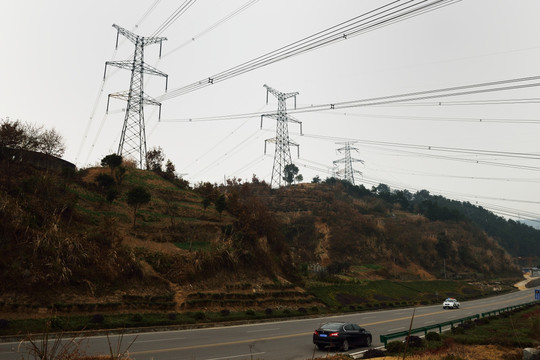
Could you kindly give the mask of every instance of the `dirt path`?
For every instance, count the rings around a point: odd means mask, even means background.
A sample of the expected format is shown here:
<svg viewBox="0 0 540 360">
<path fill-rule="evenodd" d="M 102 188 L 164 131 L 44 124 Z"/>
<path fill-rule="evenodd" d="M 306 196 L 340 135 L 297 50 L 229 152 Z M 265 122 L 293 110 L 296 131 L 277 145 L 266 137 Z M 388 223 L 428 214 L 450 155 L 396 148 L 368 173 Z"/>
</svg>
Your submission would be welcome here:
<svg viewBox="0 0 540 360">
<path fill-rule="evenodd" d="M 530 274 L 524 274 L 524 277 L 525 279 L 513 285 L 515 287 L 520 290 L 525 290 L 527 289 L 526 284 L 531 281 L 537 279 L 539 279 L 540 277 L 531 277 Z"/>
</svg>

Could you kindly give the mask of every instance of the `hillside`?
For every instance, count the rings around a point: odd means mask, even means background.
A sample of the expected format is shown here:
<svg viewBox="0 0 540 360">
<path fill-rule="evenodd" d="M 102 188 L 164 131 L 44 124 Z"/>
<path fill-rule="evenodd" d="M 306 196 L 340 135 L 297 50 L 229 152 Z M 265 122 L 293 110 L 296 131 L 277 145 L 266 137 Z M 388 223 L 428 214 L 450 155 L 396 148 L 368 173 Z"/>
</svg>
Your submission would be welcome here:
<svg viewBox="0 0 540 360">
<path fill-rule="evenodd" d="M 285 308 L 328 306 L 334 299 L 327 300 L 317 291 L 323 283 L 356 284 L 371 280 L 418 281 L 441 279 L 466 279 L 477 281 L 520 277 L 520 272 L 509 254 L 482 230 L 465 219 L 432 220 L 418 213 L 411 213 L 365 189 L 351 189 L 339 181 L 320 184 L 302 184 L 273 190 L 255 178 L 249 184 L 232 179 L 226 186 L 199 184 L 192 190 L 176 178 L 169 179 L 154 172 L 129 168 L 119 176 L 111 169 L 103 167 L 64 173 L 40 170 L 28 165 L 3 161 L 0 179 L 0 219 L 2 226 L 0 273 L 0 305 L 6 310 L 31 314 L 46 314 L 52 311 L 115 312 L 144 311 L 182 311 L 202 309 Z M 134 224 L 134 208 L 128 204 L 128 192 L 139 185 L 151 194 L 150 203 L 139 206 Z M 115 197 L 99 178 L 100 174 L 113 174 Z M 226 210 L 217 206 L 221 197 Z"/>
</svg>

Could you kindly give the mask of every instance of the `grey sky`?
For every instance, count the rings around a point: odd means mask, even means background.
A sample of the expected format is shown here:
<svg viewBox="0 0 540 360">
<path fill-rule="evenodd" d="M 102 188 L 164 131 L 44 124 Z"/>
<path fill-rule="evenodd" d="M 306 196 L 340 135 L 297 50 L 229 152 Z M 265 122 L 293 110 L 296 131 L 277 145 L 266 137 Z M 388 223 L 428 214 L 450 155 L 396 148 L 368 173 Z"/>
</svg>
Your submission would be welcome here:
<svg viewBox="0 0 540 360">
<path fill-rule="evenodd" d="M 540 75 L 540 0 L 466 0 L 285 60 L 163 102 L 161 123 L 157 119 L 157 110 L 146 107 L 147 147 L 159 146 L 191 184 L 201 181 L 222 182 L 224 178 L 250 179 L 253 175 L 270 182 L 274 150 L 270 144 L 264 156 L 264 140 L 275 136 L 275 120 L 265 119 L 261 130 L 259 117 L 206 121 L 200 118 L 275 111 L 278 105 L 272 95 L 267 106 L 264 83 L 282 92 L 298 92 L 297 107 L 333 103 Z M 369 188 L 379 182 L 413 191 L 422 189 L 454 199 L 471 202 L 516 218 L 540 218 L 539 180 L 540 87 L 522 89 L 425 100 L 412 103 L 341 109 L 293 114 L 303 122 L 304 137 L 296 124 L 289 124 L 291 139 L 300 144 L 300 159 L 292 148 L 293 159 L 308 183 L 317 174 L 323 179 L 332 175 L 332 161 L 343 157 L 336 142 L 358 140 L 354 157 L 365 161 L 353 166 L 364 174 L 355 180 Z M 0 116 L 53 127 L 66 138 L 66 159 L 82 167 L 98 164 L 102 157 L 117 150 L 125 103 L 111 98 L 110 113 L 105 116 L 106 94 L 129 89 L 129 71 L 109 69 L 106 81 L 102 82 L 105 61 L 130 59 L 134 45 L 122 39 L 118 51 L 114 50 L 116 31 L 111 24 L 117 24 L 142 36 L 151 36 L 184 1 L 114 1 L 22 0 L 0 2 L 0 31 L 3 51 L 0 60 Z M 158 61 L 158 45 L 146 47 L 145 62 L 168 74 L 170 91 L 208 77 L 390 2 L 373 0 L 256 0 L 198 0 L 160 35 L 169 38 L 163 45 L 163 58 Z M 155 98 L 164 94 L 164 80 L 146 76 L 146 92 Z M 227 21 L 205 33 L 221 19 L 250 2 L 250 6 Z M 466 149 L 504 152 L 500 154 L 462 153 Z M 508 157 L 507 153 L 526 153 L 534 158 Z M 401 144 L 424 145 L 423 149 L 404 148 Z M 433 150 L 440 147 L 450 148 L 443 152 Z"/>
</svg>

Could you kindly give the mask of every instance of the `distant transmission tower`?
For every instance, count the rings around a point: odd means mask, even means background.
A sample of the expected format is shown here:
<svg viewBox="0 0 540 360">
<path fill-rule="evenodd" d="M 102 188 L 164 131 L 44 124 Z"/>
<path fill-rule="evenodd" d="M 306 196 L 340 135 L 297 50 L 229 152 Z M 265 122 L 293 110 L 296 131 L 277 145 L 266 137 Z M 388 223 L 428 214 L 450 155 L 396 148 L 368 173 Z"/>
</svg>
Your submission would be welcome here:
<svg viewBox="0 0 540 360">
<path fill-rule="evenodd" d="M 144 50 L 145 46 L 158 43 L 160 44 L 160 58 L 161 52 L 162 41 L 167 40 L 165 37 L 142 37 L 116 25 L 112 25 L 117 29 L 116 49 L 118 46 L 118 40 L 120 33 L 135 44 L 135 52 L 132 60 L 117 61 L 107 61 L 105 65 L 104 79 L 106 75 L 107 65 L 111 65 L 124 69 L 131 70 L 131 74 L 130 89 L 126 91 L 109 94 L 107 104 L 107 111 L 108 113 L 109 103 L 111 97 L 127 101 L 127 105 L 123 127 L 117 154 L 124 157 L 133 156 L 138 162 L 139 168 L 144 168 L 146 164 L 146 141 L 143 104 L 155 105 L 159 106 L 159 117 L 161 117 L 161 103 L 160 103 L 146 95 L 143 90 L 143 74 L 158 75 L 166 78 L 166 84 L 165 89 L 167 90 L 168 75 L 144 63 Z"/>
<path fill-rule="evenodd" d="M 363 165 L 364 161 L 363 160 L 357 159 L 351 157 L 351 150 L 354 150 L 358 152 L 357 148 L 351 146 L 352 142 L 345 142 L 343 143 L 336 143 L 344 145 L 344 146 L 338 149 L 337 149 L 339 153 L 344 152 L 345 154 L 344 158 L 333 161 L 334 166 L 337 166 L 337 164 L 344 163 L 345 165 L 344 170 L 337 171 L 336 174 L 344 174 L 344 180 L 348 181 L 355 186 L 354 179 L 354 173 L 363 174 L 359 171 L 352 168 L 352 162 L 361 162 Z"/>
<path fill-rule="evenodd" d="M 290 151 L 290 145 L 297 146 L 299 158 L 299 145 L 289 140 L 288 125 L 288 121 L 300 124 L 300 132 L 302 135 L 302 123 L 298 120 L 291 117 L 286 111 L 286 100 L 289 98 L 294 97 L 295 101 L 295 109 L 296 107 L 296 96 L 299 92 L 287 93 L 283 93 L 276 90 L 271 87 L 264 85 L 267 89 L 266 102 L 268 105 L 268 94 L 270 93 L 278 99 L 278 110 L 276 114 L 265 114 L 261 115 L 261 129 L 262 127 L 263 117 L 270 117 L 277 120 L 276 131 L 276 137 L 274 138 L 265 140 L 265 155 L 267 142 L 271 142 L 275 143 L 275 151 L 271 182 L 271 187 L 280 187 L 286 181 L 283 179 L 285 166 L 292 163 Z"/>
</svg>

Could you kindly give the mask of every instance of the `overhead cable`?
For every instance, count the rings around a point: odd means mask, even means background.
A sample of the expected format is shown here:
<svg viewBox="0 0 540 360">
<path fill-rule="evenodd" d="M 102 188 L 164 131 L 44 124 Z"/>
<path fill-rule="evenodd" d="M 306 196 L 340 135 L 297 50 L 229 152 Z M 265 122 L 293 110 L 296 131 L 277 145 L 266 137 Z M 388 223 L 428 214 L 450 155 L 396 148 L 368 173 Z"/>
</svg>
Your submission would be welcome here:
<svg viewBox="0 0 540 360">
<path fill-rule="evenodd" d="M 250 0 L 238 8 L 213 24 L 209 27 L 197 34 L 193 36 L 188 40 L 163 55 L 165 57 L 177 51 L 196 40 L 200 38 L 231 19 L 245 10 L 260 0 Z"/>
<path fill-rule="evenodd" d="M 156 98 L 160 102 L 191 92 L 210 85 L 268 65 L 324 46 L 353 37 L 358 35 L 426 12 L 430 10 L 453 4 L 459 0 L 418 0 L 401 1 L 397 0 L 360 15 L 285 46 L 217 74 L 208 77 L 186 86 L 178 88 Z"/>
<path fill-rule="evenodd" d="M 387 104 L 395 104 L 432 99 L 470 95 L 503 91 L 508 91 L 540 86 L 540 75 L 526 77 L 509 79 L 496 81 L 470 84 L 458 86 L 428 90 L 354 100 L 303 106 L 288 110 L 289 114 L 317 112 L 359 107 L 369 107 Z M 259 117 L 264 113 L 256 112 L 249 113 L 235 114 L 219 116 L 192 118 L 170 119 L 161 121 L 178 122 L 207 121 L 228 120 Z M 533 120 L 522 119 L 524 123 L 533 122 L 538 122 L 538 120 Z"/>
<path fill-rule="evenodd" d="M 152 33 L 149 37 L 158 37 L 167 29 L 183 14 L 197 1 L 195 0 L 186 0 Z"/>
</svg>

